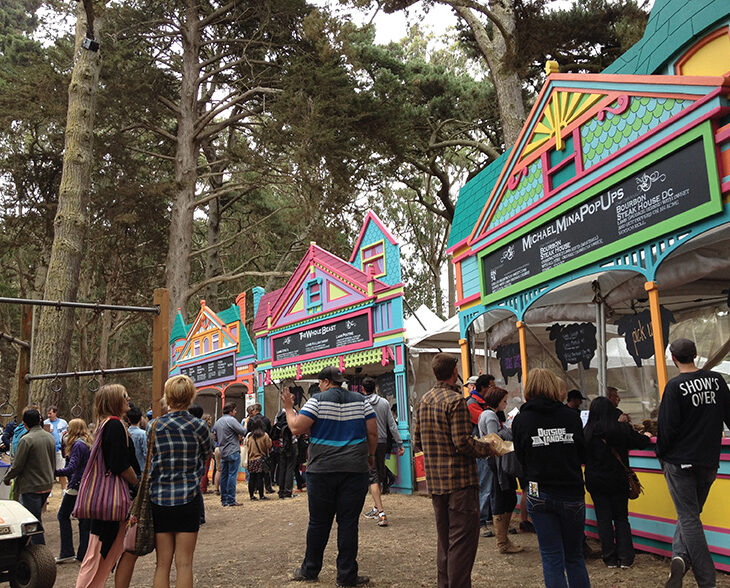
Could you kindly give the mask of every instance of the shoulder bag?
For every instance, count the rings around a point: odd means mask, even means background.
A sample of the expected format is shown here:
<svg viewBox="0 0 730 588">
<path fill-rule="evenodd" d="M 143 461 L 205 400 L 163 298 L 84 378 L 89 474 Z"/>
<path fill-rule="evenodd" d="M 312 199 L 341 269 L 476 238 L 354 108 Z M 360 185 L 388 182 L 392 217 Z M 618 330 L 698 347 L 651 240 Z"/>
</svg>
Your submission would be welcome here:
<svg viewBox="0 0 730 588">
<path fill-rule="evenodd" d="M 153 421 L 149 428 L 150 432 L 146 461 L 144 470 L 137 494 L 132 503 L 126 526 L 124 540 L 124 550 L 138 556 L 142 556 L 152 552 L 155 548 L 155 538 L 154 525 L 149 494 L 149 478 L 151 466 L 151 457 L 153 452 L 157 421 Z"/>
<path fill-rule="evenodd" d="M 636 473 L 629 467 L 625 464 L 616 449 L 611 448 L 611 451 L 615 457 L 623 467 L 626 473 L 628 481 L 629 499 L 637 499 L 643 492 L 643 487 Z"/>
<path fill-rule="evenodd" d="M 101 424 L 91 449 L 89 459 L 83 474 L 72 516 L 78 519 L 93 519 L 105 521 L 122 521 L 126 519 L 130 504 L 129 488 L 127 483 L 119 476 L 106 469 L 101 446 L 103 427 L 112 419 L 120 420 L 116 417 L 111 417 Z"/>
<path fill-rule="evenodd" d="M 241 455 L 240 463 L 242 468 L 247 469 L 248 467 L 248 447 L 247 440 L 250 435 L 249 433 L 244 439 L 244 443 L 240 447 L 240 457 Z"/>
</svg>

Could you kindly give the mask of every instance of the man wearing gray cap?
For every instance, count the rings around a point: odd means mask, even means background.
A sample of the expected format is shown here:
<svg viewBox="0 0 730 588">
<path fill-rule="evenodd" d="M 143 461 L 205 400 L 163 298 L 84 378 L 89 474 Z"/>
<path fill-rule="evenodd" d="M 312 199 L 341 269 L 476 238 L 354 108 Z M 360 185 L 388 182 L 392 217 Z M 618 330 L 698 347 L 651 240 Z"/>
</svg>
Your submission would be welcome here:
<svg viewBox="0 0 730 588">
<path fill-rule="evenodd" d="M 281 397 L 289 428 L 295 436 L 311 430 L 307 470 L 307 491 L 309 506 L 309 519 L 303 564 L 293 572 L 291 579 L 297 581 L 315 581 L 322 568 L 324 551 L 327 544 L 333 520 L 336 515 L 338 528 L 337 586 L 360 586 L 368 583 L 370 578 L 358 574 L 357 552 L 358 548 L 358 522 L 368 489 L 369 469 L 373 467 L 378 438 L 376 416 L 371 406 L 361 394 L 341 388 L 343 376 L 335 366 L 324 367 L 318 376 L 320 392 L 313 395 L 295 415 L 293 408 L 293 396 L 286 388 Z"/>
<path fill-rule="evenodd" d="M 671 342 L 670 349 L 672 358 L 680 373 L 666 384 L 659 411 L 657 443 L 656 448 L 677 513 L 677 523 L 673 539 L 670 575 L 665 588 L 681 588 L 684 574 L 691 568 L 700 588 L 715 587 L 716 573 L 700 518 L 703 507 L 717 473 L 719 462 L 723 424 L 730 425 L 730 392 L 726 383 L 719 373 L 697 369 L 694 362 L 697 354 L 695 342 L 682 338 Z"/>
</svg>

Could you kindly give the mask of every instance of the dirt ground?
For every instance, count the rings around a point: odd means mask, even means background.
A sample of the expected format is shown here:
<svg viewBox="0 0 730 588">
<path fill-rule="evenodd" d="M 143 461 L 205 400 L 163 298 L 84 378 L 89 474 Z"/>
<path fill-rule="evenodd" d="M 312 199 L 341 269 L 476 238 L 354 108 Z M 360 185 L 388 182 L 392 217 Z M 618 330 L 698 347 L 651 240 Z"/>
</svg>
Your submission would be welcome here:
<svg viewBox="0 0 730 588">
<path fill-rule="evenodd" d="M 290 500 L 279 500 L 274 493 L 268 501 L 249 501 L 245 484 L 238 483 L 238 499 L 245 505 L 235 508 L 222 508 L 218 496 L 211 494 L 205 496 L 207 523 L 201 528 L 194 563 L 195 585 L 213 588 L 299 586 L 288 582 L 288 574 L 300 564 L 304 551 L 307 516 L 306 492 Z M 430 499 L 422 496 L 386 495 L 384 501 L 390 524 L 387 528 L 379 528 L 373 520 L 361 518 L 359 560 L 361 574 L 370 575 L 372 586 L 411 587 L 432 587 L 436 585 L 436 531 Z M 481 538 L 472 577 L 474 587 L 498 586 L 502 588 L 543 586 L 537 540 L 535 534 L 519 534 L 511 538 L 528 549 L 525 553 L 506 556 L 497 552 L 494 538 Z M 594 587 L 636 587 L 647 588 L 664 586 L 669 567 L 667 559 L 639 552 L 634 567 L 628 570 L 607 569 L 599 559 L 588 560 L 588 570 Z M 59 547 L 58 528 L 55 516 L 60 500 L 60 490 L 57 485 L 44 518 L 47 544 L 57 556 Z M 318 586 L 335 586 L 336 530 L 333 528 Z M 132 584 L 139 587 L 150 586 L 156 558 L 152 554 L 138 560 Z M 79 563 L 59 565 L 56 586 L 63 588 L 74 587 Z M 717 587 L 730 588 L 730 575 L 720 573 Z M 685 586 L 696 587 L 691 574 L 685 579 Z M 110 579 L 106 586 L 114 586 Z"/>
</svg>

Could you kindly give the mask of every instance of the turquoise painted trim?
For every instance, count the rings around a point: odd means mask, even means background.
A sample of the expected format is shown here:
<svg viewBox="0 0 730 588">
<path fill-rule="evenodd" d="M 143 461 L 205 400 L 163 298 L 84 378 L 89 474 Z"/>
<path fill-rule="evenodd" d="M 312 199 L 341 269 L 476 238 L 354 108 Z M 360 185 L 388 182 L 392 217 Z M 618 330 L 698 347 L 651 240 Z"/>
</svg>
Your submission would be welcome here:
<svg viewBox="0 0 730 588">
<path fill-rule="evenodd" d="M 661 0 L 656 0 L 650 15 L 643 37 L 633 46 L 606 69 L 603 73 L 638 74 L 652 74 L 665 68 L 680 56 L 681 52 L 701 37 L 703 33 L 712 28 L 718 28 L 730 13 L 730 4 L 725 0 Z"/>
<path fill-rule="evenodd" d="M 697 121 L 707 117 L 709 113 L 719 107 L 724 106 L 724 100 L 718 96 L 696 109 L 691 113 L 684 115 L 679 114 L 674 116 L 681 116 L 678 120 L 671 122 L 664 128 L 651 137 L 651 144 L 659 143 L 667 139 L 685 127 L 694 125 Z M 538 214 L 567 195 L 582 190 L 589 183 L 606 173 L 607 167 L 601 162 L 597 162 L 588 169 L 587 173 L 574 183 L 541 202 L 538 206 L 530 211 L 531 215 Z M 643 139 L 636 142 L 617 158 L 612 160 L 609 165 L 613 168 L 620 167 L 630 160 L 647 150 L 647 142 Z M 474 242 L 471 246 L 475 249 L 479 247 L 482 242 L 495 240 L 504 238 L 509 235 L 522 220 L 521 215 L 516 215 L 512 220 L 495 232 Z"/>
<path fill-rule="evenodd" d="M 597 250 L 574 259 L 494 293 L 482 296 L 482 303 L 486 304 L 503 298 L 507 295 L 518 293 L 563 274 L 588 266 L 597 260 L 602 259 L 637 246 L 636 244 L 684 228 L 689 224 L 722 210 L 722 193 L 720 188 L 712 129 L 709 120 L 634 162 L 619 172 L 606 178 L 578 196 L 556 207 L 546 214 L 516 231 L 503 240 L 498 241 L 478 253 L 481 293 L 485 293 L 485 277 L 483 267 L 483 258 L 494 250 L 518 239 L 523 235 L 547 223 L 573 207 L 597 195 L 655 161 L 673 152 L 697 138 L 702 137 L 705 153 L 706 170 L 709 179 L 710 201 L 695 208 L 689 213 L 678 215 L 606 245 Z"/>
</svg>

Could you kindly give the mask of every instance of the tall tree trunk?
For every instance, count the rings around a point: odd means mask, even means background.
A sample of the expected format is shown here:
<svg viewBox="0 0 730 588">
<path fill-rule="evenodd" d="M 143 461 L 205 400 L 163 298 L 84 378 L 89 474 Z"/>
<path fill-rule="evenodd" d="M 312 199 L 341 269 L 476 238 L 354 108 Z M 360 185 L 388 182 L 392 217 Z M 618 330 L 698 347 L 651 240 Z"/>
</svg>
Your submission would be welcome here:
<svg viewBox="0 0 730 588">
<path fill-rule="evenodd" d="M 222 203 L 220 198 L 215 198 L 210 201 L 208 206 L 207 247 L 211 247 L 205 252 L 205 280 L 223 274 L 220 256 L 220 251 L 217 245 L 220 241 L 220 234 L 221 212 Z M 209 169 L 212 173 L 209 183 L 210 191 L 217 191 L 223 186 L 222 173 L 228 163 L 213 163 L 219 161 L 224 161 L 218 159 L 215 149 L 209 141 L 203 144 L 203 151 L 208 162 L 212 163 Z M 213 282 L 204 289 L 205 299 L 209 307 L 217 309 L 219 282 Z"/>
<path fill-rule="evenodd" d="M 506 40 L 499 28 L 494 26 L 491 39 L 484 25 L 472 10 L 463 6 L 453 5 L 455 12 L 465 21 L 472 31 L 478 46 L 489 66 L 491 78 L 495 88 L 505 144 L 508 149 L 516 142 L 526 118 L 526 113 L 522 95 L 522 84 L 517 74 L 512 67 L 512 57 L 511 52 L 515 46 L 515 34 L 516 24 L 512 2 L 508 0 L 501 2 L 494 2 L 492 8 L 494 15 L 499 21 L 509 38 Z"/>
<path fill-rule="evenodd" d="M 170 301 L 169 321 L 172 325 L 176 311 L 180 307 L 183 317 L 187 317 L 188 290 L 191 272 L 190 255 L 192 249 L 193 217 L 195 205 L 199 144 L 194 128 L 198 113 L 198 83 L 200 44 L 200 26 L 197 3 L 192 0 L 186 0 L 185 9 L 185 20 L 181 25 L 181 41 L 183 50 L 175 166 L 175 193 L 171 216 L 168 254 L 166 264 L 166 286 L 169 291 Z"/>
<path fill-rule="evenodd" d="M 46 300 L 76 301 L 80 269 L 84 245 L 84 238 L 88 222 L 87 213 L 91 174 L 95 101 L 101 64 L 100 52 L 86 49 L 81 46 L 86 30 L 86 15 L 83 4 L 79 1 L 77 8 L 75 59 L 69 91 L 64 158 L 57 213 L 54 222 L 54 237 L 43 295 Z M 43 307 L 40 313 L 34 345 L 32 362 L 34 373 L 51 373 L 65 370 L 69 363 L 74 314 L 72 309 L 56 309 Z M 61 404 L 62 394 L 51 392 L 50 381 L 36 381 L 31 392 L 31 399 L 43 407 L 47 404 Z M 97 31 L 101 29 L 102 19 L 97 17 L 94 24 Z"/>
</svg>

